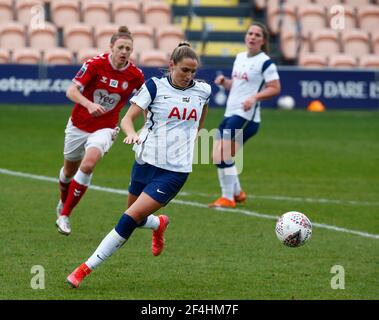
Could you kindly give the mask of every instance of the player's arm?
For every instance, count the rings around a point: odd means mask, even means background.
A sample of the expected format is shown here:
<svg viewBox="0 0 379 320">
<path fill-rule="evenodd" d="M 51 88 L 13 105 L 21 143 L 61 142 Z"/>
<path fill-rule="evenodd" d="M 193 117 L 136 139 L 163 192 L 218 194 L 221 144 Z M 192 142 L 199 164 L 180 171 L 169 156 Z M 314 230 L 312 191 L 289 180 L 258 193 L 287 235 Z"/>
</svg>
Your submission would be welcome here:
<svg viewBox="0 0 379 320">
<path fill-rule="evenodd" d="M 214 82 L 216 85 L 220 85 L 224 87 L 226 90 L 230 90 L 232 86 L 233 82 L 233 80 L 224 76 L 225 75 L 218 75 L 214 81 Z"/>
<path fill-rule="evenodd" d="M 243 102 L 243 107 L 245 111 L 249 110 L 259 101 L 267 100 L 276 96 L 280 93 L 281 89 L 281 85 L 279 80 L 273 80 L 268 82 L 267 82 L 263 90 L 251 96 Z"/>
<path fill-rule="evenodd" d="M 132 103 L 125 115 L 121 121 L 121 128 L 123 132 L 124 132 L 126 136 L 124 140 L 122 141 L 126 144 L 131 144 L 135 143 L 140 144 L 141 142 L 140 138 L 135 130 L 134 123 L 135 120 L 142 112 L 144 110 L 137 105 L 138 104 Z"/>
<path fill-rule="evenodd" d="M 67 90 L 66 93 L 67 98 L 74 102 L 79 104 L 86 108 L 91 115 L 96 117 L 101 115 L 105 113 L 105 109 L 100 105 L 93 102 L 88 99 L 81 93 L 79 84 L 73 83 L 72 83 Z"/>
</svg>

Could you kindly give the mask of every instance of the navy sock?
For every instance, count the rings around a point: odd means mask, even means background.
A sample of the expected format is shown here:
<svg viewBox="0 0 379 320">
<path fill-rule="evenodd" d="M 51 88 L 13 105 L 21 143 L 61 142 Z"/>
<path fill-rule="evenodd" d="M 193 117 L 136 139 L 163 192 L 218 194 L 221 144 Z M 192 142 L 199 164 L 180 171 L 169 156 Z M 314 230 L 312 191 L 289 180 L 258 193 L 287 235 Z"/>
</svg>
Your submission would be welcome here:
<svg viewBox="0 0 379 320">
<path fill-rule="evenodd" d="M 143 221 L 138 224 L 137 227 L 141 227 L 145 225 L 147 221 L 147 216 Z"/>
<path fill-rule="evenodd" d="M 235 162 L 230 160 L 229 160 L 226 162 L 222 161 L 218 164 L 216 164 L 217 167 L 221 169 L 222 169 L 234 166 Z"/>
<path fill-rule="evenodd" d="M 116 232 L 122 237 L 126 239 L 128 239 L 138 225 L 134 220 L 132 217 L 131 217 L 126 213 L 124 214 L 123 214 L 115 228 Z"/>
</svg>

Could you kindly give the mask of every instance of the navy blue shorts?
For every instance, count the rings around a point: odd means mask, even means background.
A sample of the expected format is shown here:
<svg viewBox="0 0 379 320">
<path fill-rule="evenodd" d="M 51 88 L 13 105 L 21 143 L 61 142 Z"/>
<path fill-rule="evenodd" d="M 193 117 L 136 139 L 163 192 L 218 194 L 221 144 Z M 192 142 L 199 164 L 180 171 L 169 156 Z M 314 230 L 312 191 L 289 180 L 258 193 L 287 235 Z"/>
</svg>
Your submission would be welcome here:
<svg viewBox="0 0 379 320">
<path fill-rule="evenodd" d="M 243 144 L 250 138 L 255 135 L 259 131 L 260 123 L 249 121 L 239 116 L 235 115 L 230 117 L 224 117 L 224 118 L 219 127 L 218 134 L 216 138 L 219 139 L 221 138 L 225 140 L 237 140 L 236 134 L 243 134 Z M 237 130 L 242 128 L 242 131 Z"/>
<path fill-rule="evenodd" d="M 147 163 L 141 165 L 135 160 L 131 175 L 131 181 L 129 187 L 129 192 L 138 197 L 143 191 L 155 200 L 164 205 L 165 205 L 176 196 L 187 180 L 189 173 L 175 172 L 156 167 Z"/>
</svg>

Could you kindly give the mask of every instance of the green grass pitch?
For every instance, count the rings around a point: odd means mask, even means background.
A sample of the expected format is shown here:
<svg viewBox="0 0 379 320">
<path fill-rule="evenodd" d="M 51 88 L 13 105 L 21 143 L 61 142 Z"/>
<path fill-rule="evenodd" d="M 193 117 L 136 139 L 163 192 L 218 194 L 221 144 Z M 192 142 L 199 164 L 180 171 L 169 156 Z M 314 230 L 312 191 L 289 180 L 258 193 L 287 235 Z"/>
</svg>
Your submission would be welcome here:
<svg viewBox="0 0 379 320">
<path fill-rule="evenodd" d="M 58 234 L 55 225 L 55 208 L 59 195 L 57 182 L 7 174 L 19 172 L 56 179 L 62 163 L 64 129 L 72 106 L 1 106 L 0 110 L 0 228 L 1 240 L 0 299 L 198 299 L 240 299 L 244 300 L 267 299 L 379 299 L 379 112 L 327 111 L 323 113 L 310 113 L 298 110 L 290 111 L 264 110 L 261 131 L 245 146 L 243 172 L 241 178 L 242 186 L 249 196 L 247 203 L 239 206 L 237 210 L 222 211 L 205 208 L 219 193 L 216 169 L 213 165 L 196 165 L 182 193 L 162 211 L 170 216 L 171 222 L 166 234 L 166 248 L 160 257 L 153 257 L 151 253 L 151 230 L 136 230 L 125 246 L 88 277 L 78 290 L 71 289 L 65 281 L 68 274 L 91 255 L 104 236 L 114 227 L 125 208 L 126 195 L 90 189 L 73 213 L 71 220 L 73 231 L 68 237 Z M 134 155 L 129 146 L 124 146 L 120 136 L 110 152 L 97 167 L 92 181 L 93 185 L 121 190 L 127 190 Z M 275 217 L 290 210 L 302 211 L 315 223 L 311 240 L 302 248 L 286 248 L 278 241 L 274 233 Z M 37 265 L 44 267 L 44 289 L 33 289 L 31 283 L 35 275 L 31 269 Z M 205 125 L 209 129 L 217 127 L 223 116 L 223 110 L 210 109 Z M 344 274 L 330 272 L 335 265 L 343 266 Z M 337 283 L 335 276 L 340 276 L 338 283 L 345 288 L 333 289 L 330 283 Z"/>
</svg>

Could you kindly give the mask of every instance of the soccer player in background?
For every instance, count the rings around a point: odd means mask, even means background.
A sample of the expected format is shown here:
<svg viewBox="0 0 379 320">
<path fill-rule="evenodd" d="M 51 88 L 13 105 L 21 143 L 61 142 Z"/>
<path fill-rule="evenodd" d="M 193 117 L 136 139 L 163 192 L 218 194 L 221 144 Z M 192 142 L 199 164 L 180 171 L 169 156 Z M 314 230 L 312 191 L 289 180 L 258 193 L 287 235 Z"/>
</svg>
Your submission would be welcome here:
<svg viewBox="0 0 379 320">
<path fill-rule="evenodd" d="M 169 74 L 159 79 L 154 77 L 148 80 L 131 100 L 131 105 L 121 123 L 121 127 L 126 136 L 124 144 L 134 144 L 134 149 L 137 157 L 132 170 L 129 191 L 129 207 L 122 215 L 115 227 L 105 237 L 90 258 L 73 271 L 67 278 L 68 283 L 76 289 L 85 277 L 108 258 L 126 242 L 133 232 L 135 228 L 148 222 L 152 214 L 170 202 L 180 190 L 186 181 L 192 169 L 193 149 L 198 130 L 202 127 L 208 107 L 208 102 L 211 92 L 210 85 L 194 79 L 199 63 L 199 59 L 197 55 L 187 42 L 181 42 L 172 53 L 169 64 Z M 157 255 L 162 251 L 164 244 L 164 233 L 169 222 L 168 216 L 159 216 L 162 226 L 153 237 L 153 254 Z M 140 135 L 136 133 L 133 122 L 144 110 L 148 110 L 147 120 Z"/>
<path fill-rule="evenodd" d="M 262 24 L 255 21 L 249 28 L 245 36 L 246 51 L 238 54 L 234 62 L 231 79 L 221 75 L 217 76 L 215 80 L 215 84 L 223 86 L 226 90 L 230 90 L 225 111 L 224 118 L 219 127 L 219 133 L 213 147 L 213 163 L 217 165 L 218 178 L 222 193 L 221 197 L 209 204 L 209 207 L 221 207 L 234 208 L 237 202 L 244 202 L 246 199 L 246 194 L 241 188 L 237 169 L 233 160 L 233 156 L 238 152 L 239 148 L 258 132 L 261 120 L 260 109 L 260 101 L 272 98 L 280 93 L 280 82 L 277 68 L 268 55 L 268 33 L 267 28 Z M 239 133 L 243 135 L 238 137 Z"/>
<path fill-rule="evenodd" d="M 65 131 L 64 152 L 64 164 L 59 173 L 60 198 L 57 208 L 57 215 L 56 226 L 61 234 L 67 235 L 71 234 L 71 228 L 69 218 L 74 208 L 78 203 L 88 188 L 97 162 L 108 152 L 117 136 L 119 130 L 118 125 L 120 112 L 134 90 L 138 90 L 144 84 L 144 75 L 129 59 L 133 49 L 133 38 L 127 27 L 121 26 L 115 34 L 110 39 L 111 52 L 96 56 L 86 61 L 76 75 L 66 93 L 67 97 L 75 103 Z"/>
</svg>

